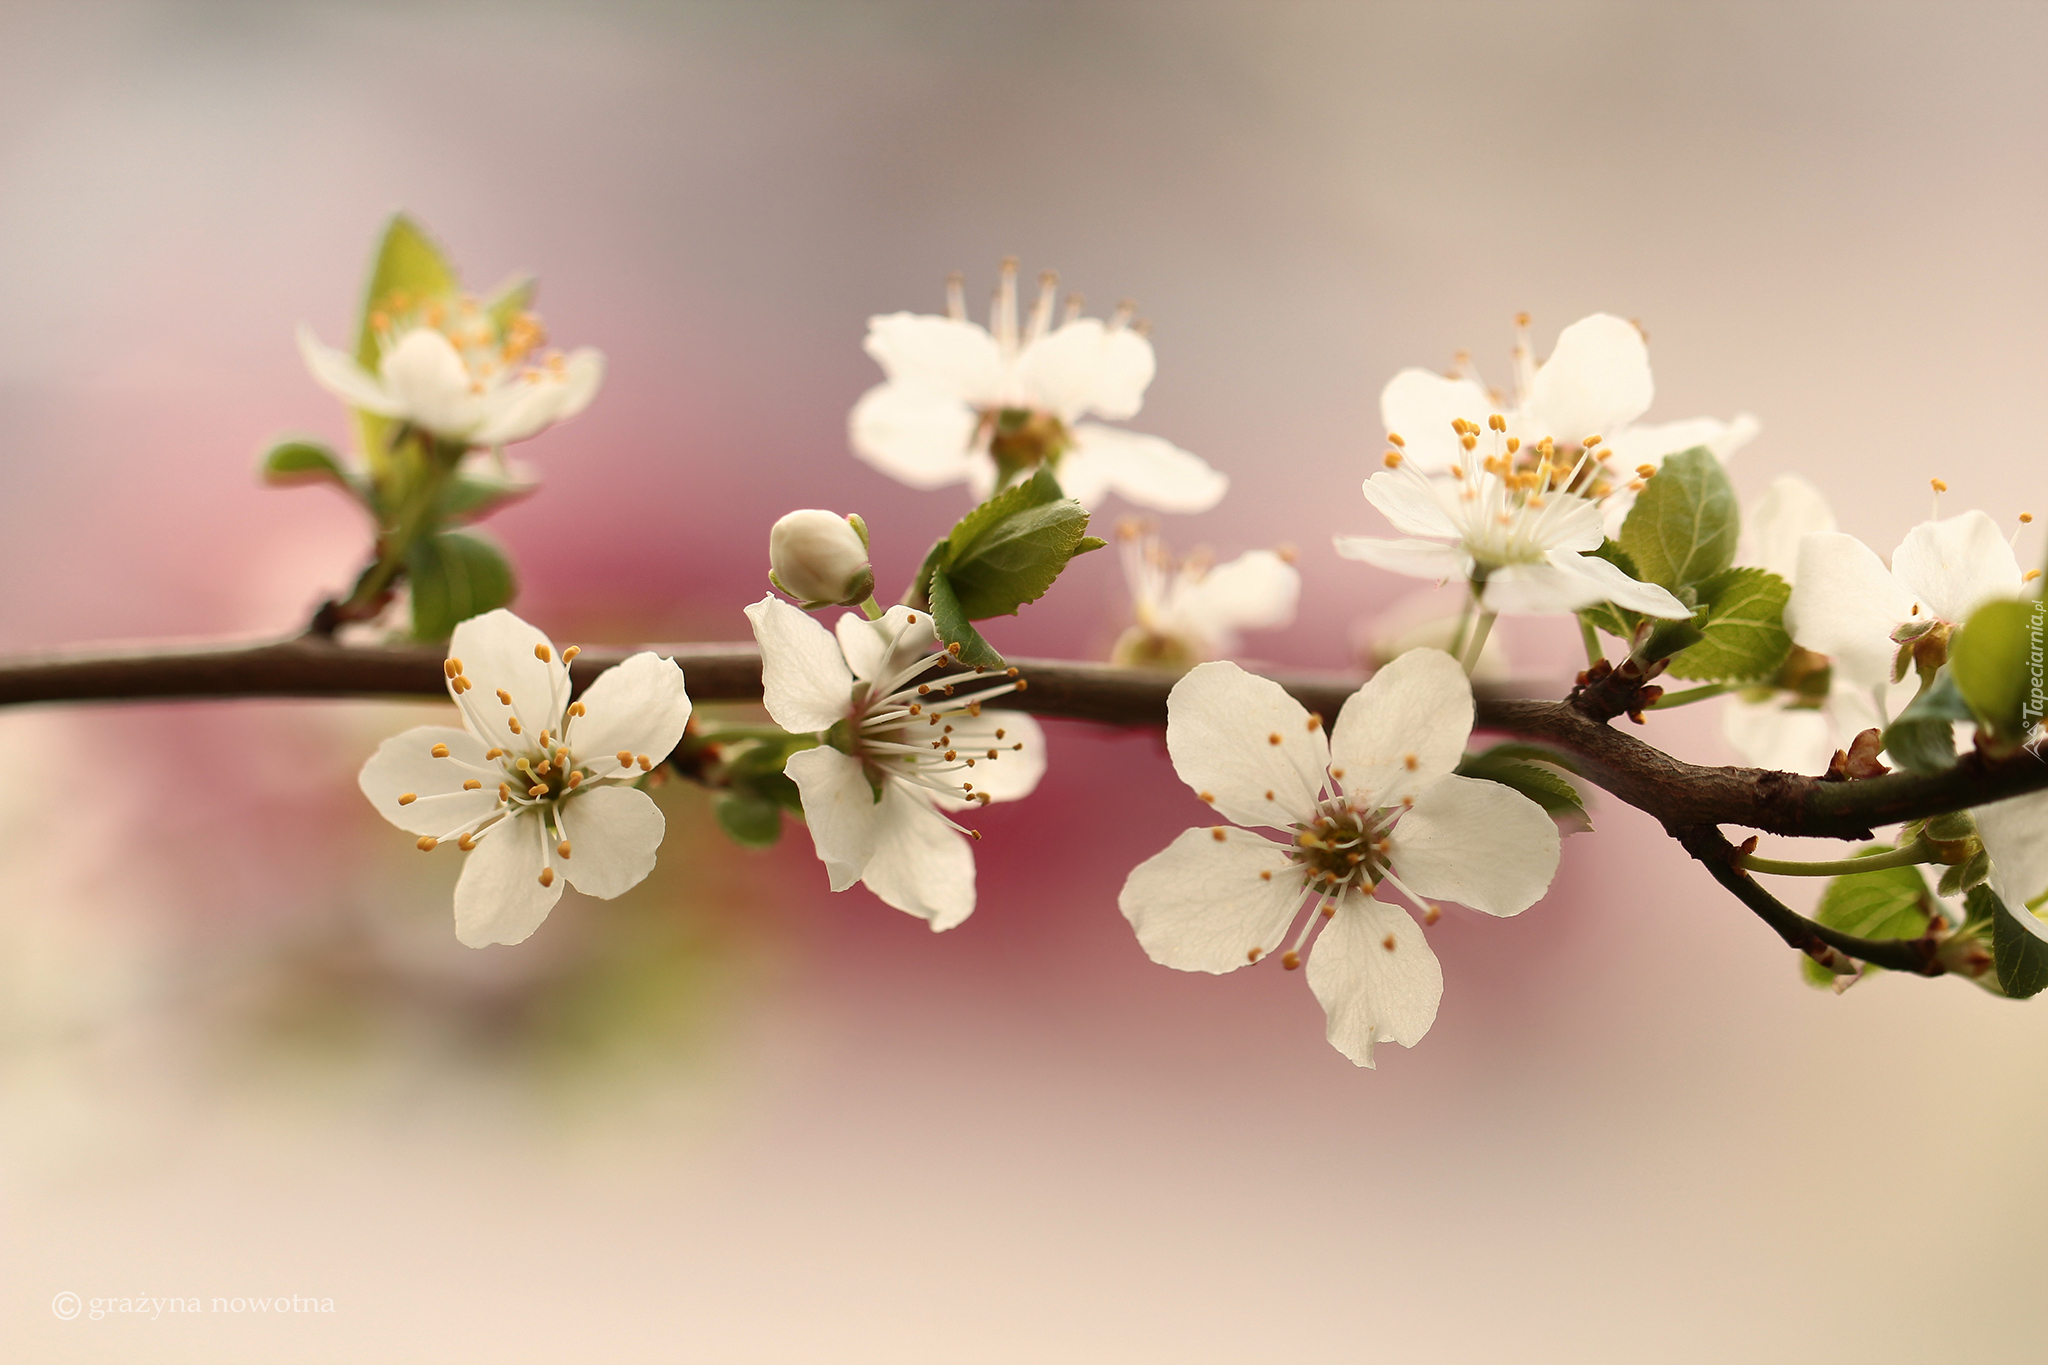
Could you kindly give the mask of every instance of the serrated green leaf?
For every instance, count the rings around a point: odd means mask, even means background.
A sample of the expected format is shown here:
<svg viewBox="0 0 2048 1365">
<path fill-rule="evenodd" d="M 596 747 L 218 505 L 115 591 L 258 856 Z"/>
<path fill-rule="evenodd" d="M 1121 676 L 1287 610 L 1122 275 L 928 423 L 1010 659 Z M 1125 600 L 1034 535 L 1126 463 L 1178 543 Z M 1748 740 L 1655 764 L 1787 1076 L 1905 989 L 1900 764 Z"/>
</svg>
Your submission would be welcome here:
<svg viewBox="0 0 2048 1365">
<path fill-rule="evenodd" d="M 361 496 L 355 477 L 331 448 L 315 440 L 302 438 L 282 441 L 271 447 L 262 458 L 260 469 L 264 481 L 271 486 L 295 486 L 322 482 L 335 484 L 354 496 Z"/>
<path fill-rule="evenodd" d="M 1005 666 L 1002 656 L 976 631 L 961 607 L 946 570 L 933 571 L 928 587 L 931 613 L 940 639 L 949 646 L 956 644 L 960 647 L 956 656 L 961 663 L 974 667 L 1001 668 Z"/>
<path fill-rule="evenodd" d="M 2045 608 L 2040 600 L 1995 601 L 1980 607 L 1950 639 L 1948 666 L 1957 688 L 1978 720 L 2000 739 L 2010 744 L 2022 741 L 2041 716 L 2041 698 L 2034 689 L 2042 676 Z"/>
<path fill-rule="evenodd" d="M 735 789 L 721 794 L 714 803 L 714 812 L 721 826 L 736 843 L 748 848 L 766 848 L 774 846 L 781 837 L 783 806 L 751 789 Z"/>
<path fill-rule="evenodd" d="M 418 223 L 401 211 L 389 220 L 380 239 L 363 296 L 355 354 L 358 363 L 374 375 L 378 370 L 382 350 L 371 318 L 387 305 L 394 291 L 401 291 L 412 300 L 453 296 L 459 289 L 459 279 L 445 258 Z M 358 411 L 355 415 L 363 454 L 373 469 L 382 468 L 395 426 L 390 419 Z"/>
<path fill-rule="evenodd" d="M 1745 567 L 1728 569 L 1698 585 L 1698 592 L 1705 617 L 1695 617 L 1703 639 L 1672 657 L 1668 672 L 1679 679 L 1714 682 L 1748 682 L 1769 677 L 1782 666 L 1793 644 L 1782 621 L 1791 586 L 1767 569 Z"/>
<path fill-rule="evenodd" d="M 1991 922 L 1992 951 L 1999 985 L 2007 996 L 2017 999 L 2031 998 L 2048 986 L 2048 944 L 2017 919 L 2016 914 L 1987 886 L 1980 886 L 1969 892 L 1965 905 L 1971 918 L 1988 918 Z M 2016 913 L 2033 913 L 2024 909 Z"/>
<path fill-rule="evenodd" d="M 1033 478 L 996 495 L 961 520 L 948 537 L 944 568 L 963 615 L 971 621 L 1015 613 L 1022 604 L 1041 598 L 1075 554 L 1082 553 L 1089 513 L 1079 503 L 1064 496 L 1050 472 L 1042 467 Z"/>
<path fill-rule="evenodd" d="M 1623 525 L 1619 542 L 1637 566 L 1639 579 L 1659 584 L 1683 597 L 1680 589 L 1699 585 L 1732 566 L 1740 527 L 1736 495 L 1718 459 L 1703 445 L 1668 457 L 1640 492 Z"/>
<path fill-rule="evenodd" d="M 1918 866 L 1902 866 L 1840 876 L 1830 880 L 1812 917 L 1820 924 L 1847 934 L 1870 939 L 1916 939 L 1924 936 L 1937 909 Z M 1832 986 L 1837 975 L 1811 959 L 1803 959 L 1802 970 L 1809 983 L 1819 986 Z M 1857 857 L 1893 851 L 1888 846 L 1873 845 L 1858 851 Z"/>
<path fill-rule="evenodd" d="M 494 543 L 475 531 L 444 531 L 416 540 L 407 556 L 406 573 L 411 586 L 413 634 L 421 640 L 444 640 L 461 621 L 510 603 L 516 591 L 516 579 L 508 559 Z"/>
<path fill-rule="evenodd" d="M 1897 763 L 1915 773 L 1936 774 L 1953 766 L 1956 760 L 1953 723 L 1971 719 L 1971 711 L 1946 667 L 1931 686 L 1924 688 L 1883 733 L 1883 747 Z"/>
<path fill-rule="evenodd" d="M 1562 774 L 1542 764 L 1555 761 L 1549 753 L 1530 746 L 1508 743 L 1477 753 L 1467 754 L 1454 771 L 1465 777 L 1495 782 L 1515 790 L 1544 809 L 1567 833 L 1588 832 L 1593 828 L 1580 791 Z"/>
</svg>

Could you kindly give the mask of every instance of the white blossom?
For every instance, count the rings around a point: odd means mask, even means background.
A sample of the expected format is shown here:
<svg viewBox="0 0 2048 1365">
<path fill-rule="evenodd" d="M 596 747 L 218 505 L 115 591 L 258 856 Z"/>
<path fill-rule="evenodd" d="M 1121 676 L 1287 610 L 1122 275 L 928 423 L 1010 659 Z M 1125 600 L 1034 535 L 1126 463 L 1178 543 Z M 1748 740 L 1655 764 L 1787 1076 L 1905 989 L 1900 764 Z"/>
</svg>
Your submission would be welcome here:
<svg viewBox="0 0 2048 1365">
<path fill-rule="evenodd" d="M 502 330 L 474 300 L 465 296 L 451 302 L 430 300 L 402 315 L 378 313 L 371 320 L 380 353 L 374 371 L 366 369 L 353 356 L 320 343 L 307 325 L 299 328 L 298 339 L 303 358 L 316 381 L 354 408 L 416 427 L 443 441 L 475 447 L 496 447 L 523 440 L 584 410 L 594 398 L 605 374 L 602 354 L 591 348 L 539 354 L 545 336 L 533 315 L 520 313 Z"/>
<path fill-rule="evenodd" d="M 1746 413 L 1732 419 L 1692 418 L 1657 424 L 1637 424 L 1655 395 L 1645 338 L 1636 324 L 1608 314 L 1593 314 L 1565 328 L 1543 365 L 1535 365 L 1525 314 L 1516 319 L 1513 396 L 1503 397 L 1483 384 L 1467 355 L 1460 354 L 1457 374 L 1447 376 L 1420 369 L 1402 370 L 1383 390 L 1380 407 L 1387 431 L 1404 436 L 1403 454 L 1429 473 L 1441 472 L 1462 461 L 1459 435 L 1450 429 L 1453 418 L 1479 423 L 1487 413 L 1502 413 L 1509 435 L 1531 448 L 1548 438 L 1557 452 L 1569 454 L 1591 445 L 1597 451 L 1572 487 L 1602 504 L 1605 533 L 1616 535 L 1647 471 L 1654 471 L 1667 455 L 1706 445 L 1723 462 L 1757 435 L 1758 422 Z"/>
<path fill-rule="evenodd" d="M 820 509 L 803 509 L 786 514 L 772 526 L 770 538 L 771 582 L 804 604 L 853 604 L 872 595 L 874 582 L 866 535 L 853 519 Z"/>
<path fill-rule="evenodd" d="M 1540 806 L 1504 786 L 1454 775 L 1474 720 L 1470 685 L 1454 660 L 1438 650 L 1417 650 L 1396 659 L 1347 700 L 1331 733 L 1276 684 L 1223 661 L 1201 664 L 1181 679 L 1169 695 L 1168 749 L 1178 775 L 1229 823 L 1190 829 L 1130 874 L 1118 902 L 1152 960 L 1177 969 L 1221 973 L 1258 961 L 1279 949 L 1306 904 L 1308 913 L 1282 959 L 1285 967 L 1299 967 L 1309 934 L 1323 926 L 1308 962 L 1308 983 L 1327 1013 L 1329 1041 L 1355 1063 L 1370 1067 L 1378 1041 L 1414 1045 L 1432 1025 L 1443 987 L 1439 965 L 1411 914 L 1374 894 L 1389 887 L 1436 919 L 1435 897 L 1501 916 L 1517 914 L 1543 896 L 1558 866 L 1560 835 Z M 1279 842 L 1242 826 L 1279 830 Z"/>
<path fill-rule="evenodd" d="M 1256 549 L 1218 566 L 1202 551 L 1178 563 L 1154 532 L 1137 522 L 1127 522 L 1119 528 L 1120 549 L 1135 622 L 1117 642 L 1112 657 L 1119 664 L 1182 667 L 1229 654 L 1237 648 L 1239 630 L 1283 628 L 1294 620 L 1300 592 L 1300 577 L 1287 552 Z"/>
<path fill-rule="evenodd" d="M 1021 799 L 1036 787 L 1045 769 L 1044 737 L 1035 720 L 1022 713 L 983 709 L 983 703 L 1018 689 L 1015 672 L 989 674 L 949 663 L 948 654 L 933 651 L 937 639 L 929 616 L 898 605 L 873 622 L 847 612 L 832 632 L 795 607 L 772 596 L 745 608 L 762 651 L 764 704 L 777 725 L 795 734 L 817 734 L 820 743 L 791 755 L 784 770 L 799 789 L 807 825 L 834 892 L 861 882 L 885 903 L 929 921 L 935 931 L 963 922 L 975 906 L 975 868 L 967 831 L 947 815 L 999 801 Z"/>
<path fill-rule="evenodd" d="M 1111 491 L 1135 504 L 1166 512 L 1200 512 L 1218 503 L 1229 481 L 1197 457 L 1160 438 L 1081 419 L 1091 416 L 1117 421 L 1136 416 L 1156 367 L 1152 346 L 1122 308 L 1106 322 L 1079 316 L 1079 300 L 1070 298 L 1064 320 L 1053 325 L 1053 275 L 1042 276 L 1040 294 L 1028 319 L 1019 320 L 1015 260 L 1005 260 L 989 329 L 968 321 L 957 276 L 950 282 L 948 316 L 896 313 L 871 318 L 865 348 L 888 376 L 859 400 L 848 419 L 854 452 L 879 470 L 915 488 L 933 488 L 966 481 L 978 498 L 986 498 L 1001 478 L 1014 478 L 1048 462 L 1065 493 L 1092 507 Z"/>
<path fill-rule="evenodd" d="M 653 868 L 666 823 L 653 801 L 633 785 L 676 747 L 692 710 L 681 669 L 671 660 L 640 652 L 605 671 L 572 703 L 567 665 L 575 650 L 557 652 L 544 634 L 503 608 L 456 626 L 444 672 L 465 728 L 418 727 L 386 741 L 362 768 L 358 784 L 382 817 L 419 838 L 423 852 L 450 841 L 469 855 L 453 895 L 457 937 L 471 947 L 522 942 L 536 930 L 562 894 L 563 880 L 595 898 L 614 898 L 640 882 Z"/>
<path fill-rule="evenodd" d="M 1423 648 L 1449 651 L 1458 641 L 1461 625 L 1468 634 L 1473 622 L 1456 609 L 1447 610 L 1438 591 L 1426 590 L 1408 596 L 1374 618 L 1357 623 L 1352 633 L 1354 656 L 1373 673 L 1405 654 Z M 1469 675 L 1474 684 L 1501 684 L 1511 679 L 1513 666 L 1502 632 L 1490 632 Z"/>
<path fill-rule="evenodd" d="M 1500 615 L 1567 613 L 1605 601 L 1655 617 L 1685 620 L 1692 612 L 1665 588 L 1633 579 L 1611 562 L 1590 554 L 1606 539 L 1599 505 L 1573 492 L 1591 459 L 1585 452 L 1565 463 L 1547 442 L 1531 451 L 1506 432 L 1505 419 L 1494 413 L 1484 427 L 1459 417 L 1460 457 L 1434 477 L 1398 454 L 1388 456 L 1390 466 L 1365 480 L 1364 495 L 1407 539 L 1335 537 L 1337 553 L 1398 573 L 1433 580 L 1466 579 L 1475 583 L 1482 608 Z"/>
<path fill-rule="evenodd" d="M 2048 922 L 2041 917 L 2048 908 L 2048 789 L 2002 800 L 1971 809 L 1984 847 L 1990 859 L 1989 885 L 2017 920 L 2037 936 L 2048 941 Z"/>
</svg>

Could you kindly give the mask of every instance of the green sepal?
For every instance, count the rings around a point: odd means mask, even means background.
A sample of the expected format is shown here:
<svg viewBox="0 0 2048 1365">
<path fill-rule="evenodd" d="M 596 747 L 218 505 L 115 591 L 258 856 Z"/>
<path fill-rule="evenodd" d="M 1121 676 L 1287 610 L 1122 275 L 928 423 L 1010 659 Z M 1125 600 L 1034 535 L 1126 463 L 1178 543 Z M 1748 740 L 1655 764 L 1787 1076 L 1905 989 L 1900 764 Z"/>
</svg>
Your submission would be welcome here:
<svg viewBox="0 0 2048 1365">
<path fill-rule="evenodd" d="M 1919 867 L 1910 865 L 1849 874 L 1830 879 L 1812 918 L 1826 927 L 1858 937 L 1880 940 L 1916 939 L 1924 936 L 1938 910 Z M 1837 975 L 1810 958 L 1802 961 L 1803 976 L 1813 985 L 1830 986 Z M 1873 845 L 1859 850 L 1855 857 L 1892 852 L 1888 845 Z"/>
<path fill-rule="evenodd" d="M 2003 993 L 2012 998 L 2025 999 L 2041 992 L 2048 984 L 2048 944 L 2022 924 L 1989 886 L 1980 886 L 1970 891 L 1965 903 L 1971 918 L 1988 918 L 1991 923 L 1992 950 L 1998 982 Z"/>
<path fill-rule="evenodd" d="M 1762 568 L 1742 567 L 1728 569 L 1697 585 L 1701 611 L 1693 618 L 1703 638 L 1672 657 L 1667 671 L 1675 678 L 1707 682 L 1750 682 L 1770 677 L 1784 664 L 1793 644 L 1782 620 L 1791 586 L 1778 576 Z"/>
<path fill-rule="evenodd" d="M 509 560 L 493 541 L 474 531 L 446 531 L 419 538 L 410 547 L 405 564 L 412 595 L 412 628 L 415 638 L 432 641 L 445 639 L 460 622 L 509 603 L 516 593 L 516 580 Z"/>
<path fill-rule="evenodd" d="M 1953 723 L 1972 719 L 1972 714 L 1951 673 L 1945 668 L 1930 686 L 1924 688 L 1883 733 L 1883 747 L 1904 768 L 1922 774 L 1939 773 L 1953 766 L 1956 760 Z"/>
<path fill-rule="evenodd" d="M 355 474 L 344 465 L 337 453 L 324 443 L 310 438 L 293 438 L 278 442 L 266 451 L 260 462 L 260 472 L 265 483 L 276 488 L 321 483 L 333 483 L 360 501 L 365 495 Z"/>
<path fill-rule="evenodd" d="M 995 669 L 1006 666 L 1002 657 L 974 628 L 960 604 L 948 571 L 942 569 L 933 571 L 928 586 L 929 606 L 938 635 L 958 661 L 969 666 Z"/>
<path fill-rule="evenodd" d="M 1994 601 L 1979 608 L 1951 638 L 1949 645 L 1949 670 L 1957 688 L 1980 723 L 1998 740 L 2008 744 L 2022 743 L 2041 713 L 2029 709 L 2036 700 L 2032 691 L 2043 640 L 2043 604 L 2037 600 Z"/>
<path fill-rule="evenodd" d="M 1666 458 L 1656 473 L 1647 480 L 1623 524 L 1619 540 L 1639 570 L 1638 579 L 1659 584 L 1684 598 L 1679 589 L 1699 585 L 1732 566 L 1741 525 L 1735 491 L 1719 461 L 1707 447 L 1697 446 Z"/>
<path fill-rule="evenodd" d="M 1546 764 L 1558 762 L 1555 756 L 1533 746 L 1505 743 L 1477 753 L 1467 753 L 1454 772 L 1462 776 L 1499 783 L 1530 799 L 1557 821 L 1565 833 L 1588 832 L 1593 828 L 1580 792 L 1567 778 Z"/>
</svg>

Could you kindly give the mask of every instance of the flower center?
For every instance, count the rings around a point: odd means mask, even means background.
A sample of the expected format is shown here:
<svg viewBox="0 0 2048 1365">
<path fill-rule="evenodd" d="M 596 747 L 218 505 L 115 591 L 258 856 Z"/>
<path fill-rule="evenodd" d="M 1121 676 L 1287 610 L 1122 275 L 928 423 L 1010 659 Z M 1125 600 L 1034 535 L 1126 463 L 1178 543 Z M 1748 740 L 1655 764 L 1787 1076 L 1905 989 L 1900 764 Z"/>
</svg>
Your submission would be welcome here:
<svg viewBox="0 0 2048 1365">
<path fill-rule="evenodd" d="M 988 450 L 998 465 L 999 484 L 1003 485 L 1049 461 L 1056 467 L 1059 459 L 1071 446 L 1072 439 L 1063 422 L 1053 415 L 1029 409 L 1012 407 L 985 410 L 981 413 L 979 431 L 986 438 Z"/>
<path fill-rule="evenodd" d="M 1400 813 L 1399 808 L 1361 810 L 1354 806 L 1350 797 L 1337 797 L 1320 802 L 1314 819 L 1295 825 L 1296 837 L 1286 856 L 1302 871 L 1307 891 L 1334 898 L 1352 887 L 1369 893 L 1388 869 L 1388 838 Z"/>
<path fill-rule="evenodd" d="M 559 353 L 549 353 L 537 366 L 528 363 L 546 342 L 546 331 L 538 315 L 522 310 L 506 312 L 481 305 L 472 295 L 417 299 L 406 290 L 392 290 L 370 312 L 370 323 L 382 353 L 387 353 L 412 332 L 422 327 L 438 331 L 454 346 L 475 384 L 498 383 L 522 373 L 532 382 L 560 373 L 566 362 Z"/>
</svg>

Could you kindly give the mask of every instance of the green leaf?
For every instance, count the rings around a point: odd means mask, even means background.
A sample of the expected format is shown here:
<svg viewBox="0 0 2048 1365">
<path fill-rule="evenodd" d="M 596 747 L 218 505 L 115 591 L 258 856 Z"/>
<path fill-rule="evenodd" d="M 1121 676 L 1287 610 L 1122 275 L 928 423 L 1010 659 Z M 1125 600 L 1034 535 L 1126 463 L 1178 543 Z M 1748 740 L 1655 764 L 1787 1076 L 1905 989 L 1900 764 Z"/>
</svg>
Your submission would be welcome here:
<svg viewBox="0 0 2048 1365">
<path fill-rule="evenodd" d="M 480 467 L 457 469 L 444 484 L 436 508 L 438 524 L 458 524 L 479 520 L 502 507 L 529 495 L 538 488 L 538 480 L 527 477 L 521 466 L 508 466 L 502 473 L 485 461 Z"/>
<path fill-rule="evenodd" d="M 929 582 L 930 609 L 940 638 L 949 646 L 957 644 L 959 648 L 956 656 L 961 663 L 983 668 L 1001 668 L 1005 666 L 1003 658 L 973 627 L 960 604 L 946 570 L 935 570 Z"/>
<path fill-rule="evenodd" d="M 1591 831 L 1592 825 L 1579 790 L 1559 772 L 1542 764 L 1556 761 L 1553 756 L 1532 746 L 1509 743 L 1498 745 L 1479 753 L 1468 753 L 1454 771 L 1461 776 L 1499 783 L 1529 798 L 1557 821 L 1566 833 Z M 1541 762 L 1525 761 L 1532 756 Z"/>
<path fill-rule="evenodd" d="M 507 604 L 517 592 L 513 569 L 501 549 L 479 533 L 467 531 L 444 531 L 416 540 L 407 556 L 406 570 L 412 591 L 413 634 L 421 640 L 444 640 L 461 621 Z"/>
<path fill-rule="evenodd" d="M 1914 865 L 1844 875 L 1831 879 L 1812 917 L 1824 926 L 1859 937 L 1873 939 L 1916 939 L 1923 936 L 1937 910 L 1920 869 Z M 1836 975 L 1810 959 L 1802 963 L 1807 979 L 1815 985 L 1830 985 Z M 1888 846 L 1873 845 L 1858 851 L 1857 857 L 1892 851 Z"/>
<path fill-rule="evenodd" d="M 1683 597 L 1680 589 L 1701 584 L 1732 566 L 1740 524 L 1736 495 L 1718 459 L 1703 445 L 1668 457 L 1644 486 L 1623 525 L 1619 541 L 1639 570 L 1638 578 L 1661 585 Z"/>
<path fill-rule="evenodd" d="M 1745 682 L 1767 678 L 1782 666 L 1793 644 L 1782 620 L 1791 585 L 1766 569 L 1743 567 L 1726 570 L 1700 584 L 1698 590 L 1705 616 L 1695 618 L 1703 639 L 1672 657 L 1668 672 L 1680 679 L 1715 682 Z"/>
<path fill-rule="evenodd" d="M 1899 764 L 1913 772 L 1928 774 L 1939 773 L 1953 766 L 1956 760 L 1953 724 L 1973 717 L 1949 670 L 1944 668 L 1931 686 L 1924 688 L 1883 733 L 1883 746 Z"/>
<path fill-rule="evenodd" d="M 1992 925 L 1992 949 L 1999 985 L 2005 994 L 2016 999 L 2030 998 L 2048 987 L 2048 944 L 2017 919 L 2014 912 L 1986 885 L 1970 891 L 1965 903 L 1971 918 L 1988 917 Z"/>
<path fill-rule="evenodd" d="M 323 482 L 335 484 L 359 499 L 362 495 L 355 478 L 332 449 L 319 441 L 310 439 L 289 439 L 274 445 L 263 455 L 260 467 L 264 482 L 272 486 L 295 486 Z"/>
<path fill-rule="evenodd" d="M 390 218 L 380 239 L 363 296 L 355 353 L 358 363 L 373 374 L 378 370 L 382 352 L 372 320 L 374 314 L 387 306 L 394 291 L 401 291 L 411 302 L 454 295 L 459 289 L 458 277 L 443 255 L 415 221 L 401 211 Z M 358 411 L 356 417 L 363 454 L 374 469 L 382 467 L 394 427 L 390 419 Z"/>
<path fill-rule="evenodd" d="M 1633 644 L 1636 629 L 1645 618 L 1640 613 L 1608 603 L 1600 603 L 1580 610 L 1578 616 L 1595 628 L 1626 643 Z M 1600 547 L 1588 553 L 1613 563 L 1631 578 L 1642 579 L 1634 561 L 1618 542 L 1608 538 Z"/>
<path fill-rule="evenodd" d="M 1042 467 L 1033 478 L 1000 493 L 963 518 L 948 537 L 945 570 L 960 610 L 969 621 L 1016 613 L 1022 604 L 1041 598 L 1074 555 L 1103 546 L 1103 541 L 1085 536 L 1090 514 L 1077 502 L 1064 496 L 1051 472 Z"/>
<path fill-rule="evenodd" d="M 778 801 L 751 788 L 739 788 L 721 794 L 714 803 L 714 812 L 721 826 L 734 841 L 748 848 L 765 848 L 774 846 L 781 836 L 783 807 Z"/>
<path fill-rule="evenodd" d="M 1994 601 L 1979 608 L 1949 641 L 1949 670 L 1961 694 L 1978 720 L 1999 739 L 2011 743 L 2022 742 L 2042 714 L 2044 607 L 2040 600 Z"/>
</svg>

